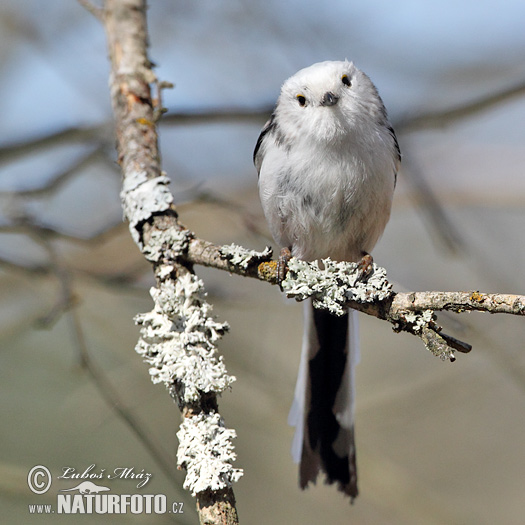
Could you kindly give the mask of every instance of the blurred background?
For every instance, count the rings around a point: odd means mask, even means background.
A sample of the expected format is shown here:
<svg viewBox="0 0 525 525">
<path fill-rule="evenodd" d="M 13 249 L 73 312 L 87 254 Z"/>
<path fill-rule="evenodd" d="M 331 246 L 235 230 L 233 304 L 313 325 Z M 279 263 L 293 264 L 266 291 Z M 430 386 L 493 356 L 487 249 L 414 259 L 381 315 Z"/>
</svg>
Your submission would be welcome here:
<svg viewBox="0 0 525 525">
<path fill-rule="evenodd" d="M 473 2 L 343 1 L 152 0 L 149 8 L 150 54 L 160 79 L 175 83 L 175 89 L 164 92 L 164 105 L 170 110 L 160 125 L 161 152 L 182 221 L 202 238 L 218 243 L 238 243 L 257 250 L 271 243 L 258 201 L 256 173 L 251 160 L 254 145 L 285 78 L 316 61 L 350 59 L 373 78 L 388 108 L 404 156 L 391 221 L 373 256 L 400 290 L 476 290 L 525 294 L 525 4 L 520 0 Z M 0 9 L 0 505 L 3 523 L 56 523 L 57 516 L 29 516 L 28 504 L 55 502 L 58 489 L 73 487 L 71 480 L 54 480 L 50 492 L 40 497 L 28 491 L 27 474 L 34 465 L 46 465 L 56 477 L 64 467 L 106 469 L 128 467 L 153 473 L 144 490 L 128 479 L 110 485 L 117 493 L 165 493 L 169 501 L 186 502 L 182 516 L 113 515 L 112 523 L 197 523 L 193 500 L 181 489 L 185 474 L 174 470 L 179 412 L 162 385 L 152 385 L 146 366 L 134 351 L 138 335 L 133 315 L 150 310 L 151 269 L 132 242 L 122 217 L 109 95 L 107 50 L 103 28 L 85 9 L 72 0 L 3 0 Z M 415 337 L 394 334 L 386 323 L 361 316 L 362 356 L 357 375 L 357 442 L 360 495 L 352 508 L 334 488 L 319 484 L 302 493 L 297 487 L 297 470 L 288 454 L 293 430 L 286 425 L 299 360 L 302 308 L 266 284 L 199 267 L 218 318 L 232 326 L 219 347 L 237 383 L 220 400 L 221 413 L 236 432 L 237 463 L 246 473 L 235 488 L 241 523 L 457 524 L 523 524 L 525 513 L 525 321 L 519 318 L 473 314 L 440 317 L 448 332 L 474 345 L 473 351 L 450 364 L 432 357 Z M 107 516 L 69 516 L 63 522 L 106 523 Z"/>
</svg>

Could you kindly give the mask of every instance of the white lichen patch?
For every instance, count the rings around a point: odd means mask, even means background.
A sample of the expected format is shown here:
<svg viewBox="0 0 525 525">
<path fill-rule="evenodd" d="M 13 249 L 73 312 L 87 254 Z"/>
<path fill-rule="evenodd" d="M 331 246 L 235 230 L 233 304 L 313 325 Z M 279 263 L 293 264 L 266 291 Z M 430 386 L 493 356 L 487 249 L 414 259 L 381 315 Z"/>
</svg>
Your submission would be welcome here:
<svg viewBox="0 0 525 525">
<path fill-rule="evenodd" d="M 225 428 L 224 423 L 219 414 L 214 413 L 210 414 L 201 413 L 196 416 L 185 418 L 177 434 L 179 445 L 177 456 L 178 465 L 186 469 L 187 473 L 183 487 L 191 491 L 192 495 L 208 490 L 218 490 L 230 487 L 233 483 L 238 481 L 243 474 L 242 469 L 234 468 L 231 464 L 236 458 L 232 441 L 236 436 L 235 430 Z"/>
<path fill-rule="evenodd" d="M 130 231 L 133 239 L 141 249 L 143 247 L 142 242 L 137 226 L 148 219 L 155 213 L 164 212 L 169 208 L 173 201 L 173 197 L 169 189 L 169 179 L 165 174 L 152 178 L 148 178 L 146 171 L 131 171 L 126 176 L 123 182 L 122 190 L 120 195 L 124 212 L 124 216 L 128 219 Z"/>
<path fill-rule="evenodd" d="M 192 232 L 184 229 L 178 230 L 174 228 L 169 228 L 165 230 L 152 230 L 148 240 L 148 244 L 144 247 L 143 252 L 144 256 L 151 262 L 158 262 L 163 257 L 173 260 L 182 255 L 187 251 L 190 239 L 193 237 Z"/>
<path fill-rule="evenodd" d="M 370 275 L 365 279 L 361 279 L 358 264 L 349 262 L 336 262 L 329 259 L 322 259 L 323 268 L 320 268 L 318 261 L 309 262 L 293 258 L 288 262 L 288 273 L 286 278 L 282 283 L 282 288 L 289 297 L 302 300 L 312 296 L 314 307 L 326 309 L 337 315 L 343 315 L 346 311 L 345 303 L 349 300 L 363 303 L 384 300 L 392 294 L 392 286 L 387 279 L 386 270 L 374 264 Z"/>
<path fill-rule="evenodd" d="M 202 393 L 222 392 L 235 381 L 235 377 L 228 375 L 222 357 L 217 355 L 216 343 L 229 328 L 227 324 L 218 322 L 211 316 L 212 307 L 206 300 L 206 295 L 202 281 L 193 274 L 187 273 L 177 280 L 168 279 L 160 283 L 158 288 L 152 288 L 150 292 L 155 305 L 151 312 L 137 315 L 135 321 L 141 328 L 141 335 L 136 347 L 137 351 L 151 367 L 150 372 L 153 383 L 164 382 L 171 391 L 176 383 L 185 403 L 197 401 Z"/>
<path fill-rule="evenodd" d="M 233 265 L 246 270 L 251 263 L 258 261 L 262 261 L 269 260 L 272 255 L 272 249 L 268 246 L 261 252 L 253 250 L 248 250 L 240 246 L 234 244 L 221 246 L 220 250 L 221 254 Z"/>
<path fill-rule="evenodd" d="M 434 312 L 433 310 L 425 310 L 421 312 L 409 312 L 405 314 L 405 321 L 410 324 L 414 333 L 419 333 L 433 320 Z"/>
</svg>

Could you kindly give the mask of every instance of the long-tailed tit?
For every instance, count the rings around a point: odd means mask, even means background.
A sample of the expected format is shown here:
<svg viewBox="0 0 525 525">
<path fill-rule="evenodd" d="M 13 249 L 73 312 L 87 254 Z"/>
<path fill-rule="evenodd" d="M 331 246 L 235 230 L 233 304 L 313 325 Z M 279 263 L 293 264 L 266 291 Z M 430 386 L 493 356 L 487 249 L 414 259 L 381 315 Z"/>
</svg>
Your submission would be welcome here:
<svg viewBox="0 0 525 525">
<path fill-rule="evenodd" d="M 254 162 L 259 174 L 260 199 L 273 237 L 280 247 L 288 248 L 294 257 L 310 261 L 329 257 L 334 260 L 358 262 L 373 249 L 388 222 L 400 158 L 399 146 L 382 101 L 370 78 L 348 61 L 327 61 L 302 69 L 284 83 L 273 114 L 262 130 L 254 152 Z M 294 460 L 300 464 L 299 481 L 302 488 L 315 481 L 320 470 L 325 472 L 328 483 L 334 483 L 353 500 L 358 495 L 354 435 L 354 367 L 358 359 L 357 312 L 351 310 L 341 318 L 313 308 L 310 301 L 305 306 L 305 322 L 302 354 L 294 400 L 289 419 L 296 428 L 292 449 Z"/>
</svg>

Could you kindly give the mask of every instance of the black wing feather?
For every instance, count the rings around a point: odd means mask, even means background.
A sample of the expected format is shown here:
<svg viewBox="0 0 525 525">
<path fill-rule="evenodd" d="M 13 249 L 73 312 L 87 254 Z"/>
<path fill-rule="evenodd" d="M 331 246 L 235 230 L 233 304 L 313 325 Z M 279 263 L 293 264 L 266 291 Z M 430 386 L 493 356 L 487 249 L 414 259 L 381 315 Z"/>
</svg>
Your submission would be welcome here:
<svg viewBox="0 0 525 525">
<path fill-rule="evenodd" d="M 392 126 L 388 126 L 388 130 L 390 133 L 394 141 L 394 146 L 397 157 L 397 167 L 398 167 L 402 157 L 400 147 L 394 130 Z M 395 186 L 397 182 L 397 169 L 394 174 L 395 180 Z"/>
<path fill-rule="evenodd" d="M 266 123 L 261 132 L 259 136 L 254 150 L 253 157 L 253 161 L 258 170 L 258 172 L 261 163 L 258 159 L 259 154 L 262 154 L 261 148 L 265 137 L 269 134 L 273 132 L 277 126 L 275 119 L 275 113 L 272 113 L 271 117 Z"/>
</svg>

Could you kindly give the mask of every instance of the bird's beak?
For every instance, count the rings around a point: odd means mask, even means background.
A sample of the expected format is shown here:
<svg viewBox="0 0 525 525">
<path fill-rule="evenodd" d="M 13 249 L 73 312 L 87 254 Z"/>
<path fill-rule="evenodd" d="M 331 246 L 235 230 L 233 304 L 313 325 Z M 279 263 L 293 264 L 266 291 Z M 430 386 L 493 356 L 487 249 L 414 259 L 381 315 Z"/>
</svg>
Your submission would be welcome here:
<svg viewBox="0 0 525 525">
<path fill-rule="evenodd" d="M 331 92 L 326 92 L 323 96 L 321 101 L 321 105 L 324 106 L 332 106 L 336 104 L 340 98 Z"/>
</svg>

